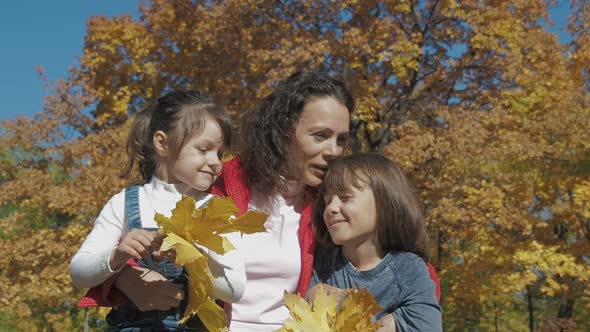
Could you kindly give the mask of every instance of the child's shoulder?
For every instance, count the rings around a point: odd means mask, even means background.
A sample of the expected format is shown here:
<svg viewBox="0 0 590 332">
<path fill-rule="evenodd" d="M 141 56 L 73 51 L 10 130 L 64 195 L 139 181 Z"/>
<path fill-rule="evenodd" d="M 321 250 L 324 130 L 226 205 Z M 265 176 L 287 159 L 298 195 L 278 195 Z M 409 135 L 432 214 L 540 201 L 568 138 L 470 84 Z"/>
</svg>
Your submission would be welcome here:
<svg viewBox="0 0 590 332">
<path fill-rule="evenodd" d="M 390 268 L 397 271 L 403 271 L 411 274 L 412 273 L 421 272 L 428 273 L 427 266 L 423 259 L 419 256 L 413 253 L 409 252 L 390 252 L 388 256 L 389 258 L 387 263 Z"/>
<path fill-rule="evenodd" d="M 112 196 L 111 197 L 106 205 L 113 204 L 117 206 L 126 204 L 125 203 L 126 193 L 131 187 L 138 187 L 139 191 L 143 187 L 145 186 L 143 185 L 130 185 L 128 186 L 123 188 Z"/>
</svg>

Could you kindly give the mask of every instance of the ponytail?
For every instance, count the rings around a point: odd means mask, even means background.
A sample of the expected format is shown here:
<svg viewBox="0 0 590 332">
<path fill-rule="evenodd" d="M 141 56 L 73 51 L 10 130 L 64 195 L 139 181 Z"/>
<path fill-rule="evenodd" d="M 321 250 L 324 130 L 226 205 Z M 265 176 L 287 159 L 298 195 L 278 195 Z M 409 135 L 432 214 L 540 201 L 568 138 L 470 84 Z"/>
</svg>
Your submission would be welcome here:
<svg viewBox="0 0 590 332">
<path fill-rule="evenodd" d="M 131 175 L 136 162 L 141 173 L 142 177 L 145 182 L 149 182 L 156 170 L 157 164 L 156 166 L 155 150 L 153 144 L 153 133 L 151 133 L 150 126 L 153 110 L 150 106 L 137 114 L 134 119 L 130 129 L 126 145 L 126 151 L 128 158 L 127 164 L 121 176 L 128 179 Z"/>
</svg>

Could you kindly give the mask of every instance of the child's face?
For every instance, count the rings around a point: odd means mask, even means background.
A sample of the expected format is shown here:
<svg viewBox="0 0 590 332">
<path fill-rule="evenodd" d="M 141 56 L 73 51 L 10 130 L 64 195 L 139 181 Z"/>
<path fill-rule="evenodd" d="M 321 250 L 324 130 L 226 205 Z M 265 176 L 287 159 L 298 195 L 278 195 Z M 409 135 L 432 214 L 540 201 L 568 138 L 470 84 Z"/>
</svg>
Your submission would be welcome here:
<svg viewBox="0 0 590 332">
<path fill-rule="evenodd" d="M 326 226 L 334 243 L 349 249 L 353 249 L 361 247 L 369 248 L 370 247 L 378 249 L 376 238 L 377 222 L 377 218 L 375 201 L 373 193 L 368 183 L 362 181 L 360 189 L 350 184 L 348 192 L 336 193 L 328 193 L 324 197 L 326 206 L 323 215 Z"/>
<path fill-rule="evenodd" d="M 180 149 L 177 158 L 167 163 L 168 182 L 173 183 L 184 183 L 197 190 L 202 191 L 206 191 L 216 179 L 221 172 L 222 164 L 220 159 L 223 151 L 223 138 L 221 129 L 218 123 L 214 119 L 207 118 L 203 129 L 200 133 L 193 135 L 189 141 Z"/>
</svg>

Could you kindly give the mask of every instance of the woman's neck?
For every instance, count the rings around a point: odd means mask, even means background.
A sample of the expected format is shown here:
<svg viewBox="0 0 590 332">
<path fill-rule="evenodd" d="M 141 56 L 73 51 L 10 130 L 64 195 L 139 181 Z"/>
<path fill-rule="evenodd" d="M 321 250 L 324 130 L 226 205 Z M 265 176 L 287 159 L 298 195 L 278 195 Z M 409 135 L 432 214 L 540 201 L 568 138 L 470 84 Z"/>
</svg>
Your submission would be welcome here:
<svg viewBox="0 0 590 332">
<path fill-rule="evenodd" d="M 356 269 L 360 271 L 367 271 L 372 269 L 378 265 L 385 256 L 385 254 L 378 245 L 371 242 L 366 242 L 360 245 L 342 245 L 342 251 L 343 255 L 347 258 Z"/>
<path fill-rule="evenodd" d="M 296 209 L 300 209 L 303 205 L 305 197 L 305 191 L 306 187 L 304 183 L 300 181 L 286 178 L 281 176 L 281 180 L 278 185 L 277 189 L 277 193 L 283 197 L 287 202 L 294 205 Z"/>
</svg>

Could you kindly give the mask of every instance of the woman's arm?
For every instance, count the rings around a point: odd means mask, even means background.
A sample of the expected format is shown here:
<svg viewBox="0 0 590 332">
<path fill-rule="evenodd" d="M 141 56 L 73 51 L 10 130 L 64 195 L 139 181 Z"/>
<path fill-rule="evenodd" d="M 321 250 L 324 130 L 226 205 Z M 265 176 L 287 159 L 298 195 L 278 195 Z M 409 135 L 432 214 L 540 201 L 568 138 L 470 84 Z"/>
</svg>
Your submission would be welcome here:
<svg viewBox="0 0 590 332">
<path fill-rule="evenodd" d="M 166 310 L 178 306 L 184 297 L 183 286 L 178 284 L 174 284 L 168 280 L 158 272 L 137 266 L 131 266 L 121 271 L 115 281 L 115 287 L 120 290 L 138 307 L 140 311 L 159 310 Z"/>
</svg>

